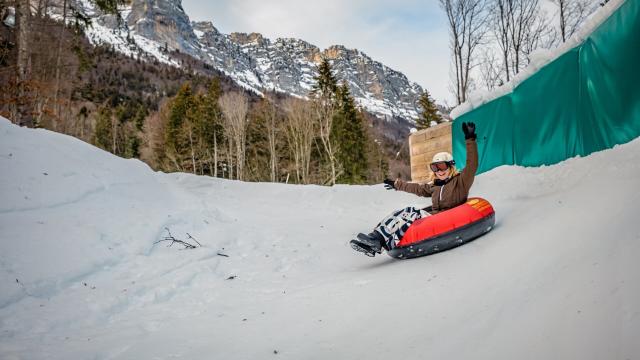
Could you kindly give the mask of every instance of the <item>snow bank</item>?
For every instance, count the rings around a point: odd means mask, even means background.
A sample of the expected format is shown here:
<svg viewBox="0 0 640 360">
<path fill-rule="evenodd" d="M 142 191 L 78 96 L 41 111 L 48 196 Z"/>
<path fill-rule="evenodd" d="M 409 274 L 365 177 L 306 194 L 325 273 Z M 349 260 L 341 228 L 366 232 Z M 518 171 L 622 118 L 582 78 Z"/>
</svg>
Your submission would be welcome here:
<svg viewBox="0 0 640 360">
<path fill-rule="evenodd" d="M 530 57 L 531 62 L 528 66 L 517 74 L 507 83 L 491 91 L 478 91 L 471 93 L 466 101 L 452 110 L 450 115 L 454 119 L 480 106 L 500 97 L 510 93 L 519 85 L 542 68 L 570 50 L 580 45 L 606 20 L 623 4 L 625 0 L 611 0 L 588 18 L 573 36 L 556 48 L 552 50 L 540 49 L 533 53 Z"/>
<path fill-rule="evenodd" d="M 471 193 L 491 200 L 497 211 L 497 226 L 491 233 L 463 247 L 434 256 L 400 262 L 384 256 L 371 259 L 352 251 L 347 243 L 357 232 L 369 230 L 385 214 L 404 205 L 427 205 L 429 200 L 386 190 L 380 185 L 329 187 L 240 182 L 183 174 L 155 173 L 140 161 L 120 159 L 73 138 L 46 131 L 19 128 L 0 118 L 0 359 L 124 359 L 181 358 L 260 359 L 270 357 L 289 359 L 314 359 L 533 358 L 638 358 L 640 350 L 634 338 L 640 329 L 640 264 L 640 231 L 636 225 L 640 168 L 640 140 L 610 150 L 542 168 L 500 167 L 477 178 Z M 203 246 L 189 251 L 159 241 L 167 234 L 165 227 L 177 238 L 195 237 Z"/>
</svg>

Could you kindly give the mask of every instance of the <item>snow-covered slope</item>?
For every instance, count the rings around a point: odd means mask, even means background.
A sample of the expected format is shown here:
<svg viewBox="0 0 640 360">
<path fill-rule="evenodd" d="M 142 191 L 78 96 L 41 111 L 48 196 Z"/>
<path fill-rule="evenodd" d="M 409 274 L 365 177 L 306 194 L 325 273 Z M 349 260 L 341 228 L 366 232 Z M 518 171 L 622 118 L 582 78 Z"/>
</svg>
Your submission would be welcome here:
<svg viewBox="0 0 640 360">
<path fill-rule="evenodd" d="M 19 128 L 0 118 L 0 359 L 260 359 L 269 358 L 300 359 L 467 359 L 632 359 L 640 357 L 636 335 L 640 330 L 640 229 L 637 225 L 640 170 L 640 140 L 581 159 L 571 159 L 554 166 L 538 168 L 501 167 L 478 177 L 471 193 L 488 198 L 498 211 L 495 230 L 468 245 L 437 255 L 400 262 L 384 256 L 370 259 L 352 251 L 347 244 L 352 235 L 369 229 L 389 211 L 410 204 L 426 204 L 429 200 L 386 190 L 381 186 L 304 186 L 239 182 L 182 174 L 155 173 L 140 161 L 120 159 L 75 139 L 48 131 Z M 188 251 L 159 241 L 167 235 L 167 227 L 176 238 L 187 239 L 189 234 L 203 246 Z"/>
</svg>

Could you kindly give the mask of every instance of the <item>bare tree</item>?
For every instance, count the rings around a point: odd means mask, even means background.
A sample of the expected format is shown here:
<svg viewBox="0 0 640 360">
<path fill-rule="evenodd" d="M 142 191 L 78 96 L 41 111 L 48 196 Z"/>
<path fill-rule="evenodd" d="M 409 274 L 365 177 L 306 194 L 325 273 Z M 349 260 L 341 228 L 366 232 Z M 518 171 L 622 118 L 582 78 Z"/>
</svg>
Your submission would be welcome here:
<svg viewBox="0 0 640 360">
<path fill-rule="evenodd" d="M 158 105 L 159 110 L 152 113 L 144 119 L 144 132 L 142 132 L 142 139 L 146 146 L 143 145 L 140 158 L 155 169 L 169 168 L 166 145 L 165 129 L 169 120 L 170 106 L 170 101 L 164 98 Z"/>
<path fill-rule="evenodd" d="M 314 101 L 313 102 L 319 127 L 319 136 L 329 160 L 331 174 L 330 183 L 335 186 L 337 176 L 336 167 L 337 161 L 336 156 L 338 145 L 332 135 L 333 120 L 335 115 L 335 111 L 337 86 L 337 80 L 333 74 L 329 60 L 324 57 L 318 67 L 318 75 L 314 78 L 316 81 L 310 94 Z"/>
<path fill-rule="evenodd" d="M 219 102 L 220 107 L 225 119 L 225 126 L 229 141 L 229 151 L 235 150 L 236 176 L 237 180 L 244 180 L 244 169 L 246 149 L 246 137 L 248 105 L 248 100 L 245 94 L 237 92 L 226 92 L 220 97 Z"/>
<path fill-rule="evenodd" d="M 297 179 L 298 183 L 309 184 L 309 173 L 312 147 L 315 134 L 316 131 L 313 118 L 315 113 L 311 103 L 307 101 L 293 98 L 289 98 L 284 102 L 284 106 L 286 114 L 285 118 L 287 139 L 294 159 Z"/>
<path fill-rule="evenodd" d="M 228 170 L 228 178 L 233 179 L 234 170 L 233 172 L 234 165 L 233 152 L 233 137 L 228 133 L 230 129 L 227 127 L 227 123 L 225 121 L 225 132 L 228 132 L 226 137 L 227 141 L 227 148 L 225 152 L 226 154 L 226 163 L 223 168 L 223 178 L 225 169 Z"/>
<path fill-rule="evenodd" d="M 18 92 L 18 116 L 17 123 L 21 125 L 30 125 L 31 119 L 28 109 L 28 105 L 26 100 L 28 83 L 30 70 L 29 61 L 30 46 L 29 39 L 29 33 L 31 16 L 29 0 L 17 0 L 17 14 L 18 42 L 17 74 Z"/>
<path fill-rule="evenodd" d="M 264 115 L 266 130 L 266 134 L 268 145 L 270 176 L 270 182 L 277 182 L 278 162 L 278 157 L 277 148 L 279 128 L 278 123 L 278 113 L 274 103 L 275 100 L 267 97 L 265 99 Z"/>
<path fill-rule="evenodd" d="M 511 18 L 511 28 L 509 34 L 512 48 L 511 69 L 513 74 L 517 74 L 522 69 L 524 65 L 521 60 L 523 44 L 526 38 L 531 38 L 532 31 L 536 23 L 540 23 L 540 11 L 539 0 L 507 0 L 508 6 L 508 13 Z"/>
<path fill-rule="evenodd" d="M 476 49 L 482 42 L 487 30 L 486 25 L 487 17 L 483 14 L 486 3 L 486 0 L 439 0 L 441 7 L 445 10 L 448 20 L 450 28 L 450 42 L 455 67 L 454 71 L 455 79 L 452 85 L 456 88 L 454 92 L 458 105 L 466 100 L 472 82 L 470 80 L 470 71 L 476 64 L 473 62 Z"/>
<path fill-rule="evenodd" d="M 47 9 L 49 4 L 49 1 L 47 0 L 38 0 L 37 3 L 36 10 L 36 14 L 38 18 L 40 18 L 45 17 L 47 13 Z"/>
<path fill-rule="evenodd" d="M 53 102 L 55 114 L 57 116 L 59 116 L 59 109 L 58 98 L 60 87 L 61 56 L 63 44 L 63 35 L 64 29 L 66 25 L 67 13 L 67 0 L 63 0 L 62 21 L 62 25 L 60 28 L 58 36 L 58 42 L 56 52 L 55 78 L 55 83 L 54 98 Z"/>
<path fill-rule="evenodd" d="M 595 2 L 588 0 L 553 0 L 551 1 L 559 7 L 559 23 L 562 42 L 564 42 L 573 35 L 589 14 L 595 10 L 595 7 L 591 6 Z"/>
<path fill-rule="evenodd" d="M 522 44 L 520 48 L 521 53 L 527 59 L 527 66 L 530 62 L 530 54 L 534 51 L 541 48 L 549 49 L 555 46 L 557 42 L 557 33 L 555 28 L 551 25 L 550 20 L 546 13 L 541 10 L 536 16 L 534 20 L 529 27 L 528 31 L 526 31 L 522 39 Z"/>
<path fill-rule="evenodd" d="M 50 25 L 39 20 L 49 17 L 48 10 L 59 4 L 63 7 L 62 13 L 63 23 L 69 16 L 71 10 L 76 18 L 78 14 L 74 7 L 68 6 L 75 1 L 65 0 L 54 1 L 44 0 L 15 0 L 16 14 L 17 57 L 16 64 L 16 88 L 13 95 L 16 99 L 17 105 L 15 120 L 19 124 L 31 126 L 37 125 L 36 120 L 42 118 L 42 113 L 35 117 L 33 113 L 45 111 L 43 107 L 33 101 L 36 87 L 41 86 L 38 82 L 49 77 L 48 73 L 55 74 L 55 89 L 48 89 L 47 93 L 51 93 L 57 102 L 63 82 L 60 78 L 66 64 L 62 63 L 61 49 L 63 45 L 64 23 L 59 30 L 57 42 L 57 51 L 49 51 L 49 43 L 45 44 L 41 43 L 42 34 L 50 29 Z M 105 13 L 118 14 L 118 5 L 124 5 L 127 0 L 87 0 Z M 56 53 L 55 60 L 49 60 L 48 66 L 42 66 L 50 57 L 49 53 Z M 42 71 L 46 71 L 45 76 L 37 76 L 38 69 Z M 60 110 L 54 102 L 58 117 Z M 38 64 L 31 64 L 32 59 Z"/>
<path fill-rule="evenodd" d="M 488 16 L 490 23 L 489 27 L 494 41 L 489 43 L 483 50 L 481 67 L 480 71 L 485 86 L 490 89 L 508 82 L 530 62 L 529 55 L 535 50 L 541 47 L 550 48 L 554 42 L 554 33 L 545 14 L 542 10 L 539 0 L 492 0 Z M 497 66 L 497 60 L 494 53 L 499 49 L 502 66 Z"/>
<path fill-rule="evenodd" d="M 336 153 L 338 150 L 338 145 L 332 137 L 331 135 L 333 124 L 334 112 L 333 105 L 324 103 L 320 100 L 314 103 L 315 114 L 318 124 L 319 137 L 329 160 L 329 162 L 331 173 L 330 183 L 335 186 L 336 182 L 337 174 L 336 168 L 337 164 Z"/>
<path fill-rule="evenodd" d="M 194 133 L 193 135 L 194 124 L 190 121 L 188 121 L 193 119 L 189 119 L 189 120 L 184 122 L 186 132 L 188 133 L 190 151 L 191 163 L 192 170 L 193 174 L 197 174 L 196 158 L 196 154 L 194 142 Z"/>
<path fill-rule="evenodd" d="M 482 80 L 484 86 L 487 90 L 491 90 L 504 84 L 502 76 L 503 72 L 503 67 L 501 67 L 495 53 L 492 49 L 487 48 L 482 51 L 481 55 L 481 59 L 480 72 Z"/>
<path fill-rule="evenodd" d="M 218 126 L 222 123 L 223 115 L 217 106 L 211 106 L 206 108 L 208 118 L 210 119 L 208 121 L 213 123 L 213 156 L 211 153 L 211 149 L 207 147 L 206 151 L 209 161 L 212 176 L 217 177 L 218 175 L 218 137 L 223 137 L 223 130 Z M 215 81 L 210 86 L 208 90 L 208 94 L 205 98 L 205 103 L 214 102 L 218 99 L 219 101 L 219 82 Z"/>
<path fill-rule="evenodd" d="M 510 34 L 513 26 L 512 22 L 512 18 L 509 13 L 511 7 L 509 6 L 510 0 L 496 0 L 491 4 L 490 13 L 491 31 L 501 51 L 503 67 L 501 72 L 504 74 L 506 83 L 510 80 L 509 62 L 509 55 L 511 51 L 511 39 Z M 493 56 L 485 57 L 486 60 L 493 60 Z"/>
</svg>

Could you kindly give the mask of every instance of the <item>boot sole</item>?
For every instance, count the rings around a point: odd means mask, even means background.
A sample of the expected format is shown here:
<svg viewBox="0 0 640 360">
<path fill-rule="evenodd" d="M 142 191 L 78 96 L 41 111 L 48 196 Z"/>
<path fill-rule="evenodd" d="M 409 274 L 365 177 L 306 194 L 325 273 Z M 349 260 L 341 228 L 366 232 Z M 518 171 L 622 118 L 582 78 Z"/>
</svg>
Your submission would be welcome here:
<svg viewBox="0 0 640 360">
<path fill-rule="evenodd" d="M 351 240 L 350 242 L 351 248 L 366 255 L 370 257 L 374 257 L 375 255 L 375 251 L 369 247 L 364 244 L 360 243 L 355 240 Z"/>
<path fill-rule="evenodd" d="M 383 253 L 382 252 L 382 246 L 378 251 L 377 247 L 383 245 L 381 244 L 377 244 L 371 243 L 371 239 L 366 235 L 360 232 L 357 236 L 357 241 L 363 245 L 367 246 L 368 247 L 373 251 L 379 254 Z"/>
</svg>

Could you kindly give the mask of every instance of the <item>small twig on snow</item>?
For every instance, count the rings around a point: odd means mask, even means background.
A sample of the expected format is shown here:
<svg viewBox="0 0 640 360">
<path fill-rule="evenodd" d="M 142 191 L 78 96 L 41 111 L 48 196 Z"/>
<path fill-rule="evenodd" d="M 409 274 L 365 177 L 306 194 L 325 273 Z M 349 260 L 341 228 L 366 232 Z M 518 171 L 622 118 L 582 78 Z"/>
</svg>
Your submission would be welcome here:
<svg viewBox="0 0 640 360">
<path fill-rule="evenodd" d="M 189 237 L 189 239 L 193 239 L 198 245 L 198 246 L 192 244 L 188 242 L 175 238 L 171 233 L 169 229 L 165 227 L 165 229 L 168 233 L 168 236 L 164 236 L 166 237 L 153 243 L 156 244 L 163 241 L 171 241 L 171 243 L 166 247 L 171 247 L 175 242 L 184 246 L 184 249 L 194 249 L 201 245 L 197 240 L 187 233 Z"/>
<path fill-rule="evenodd" d="M 191 239 L 196 242 L 199 246 L 202 246 L 199 242 L 188 233 L 186 233 L 189 239 Z"/>
</svg>

